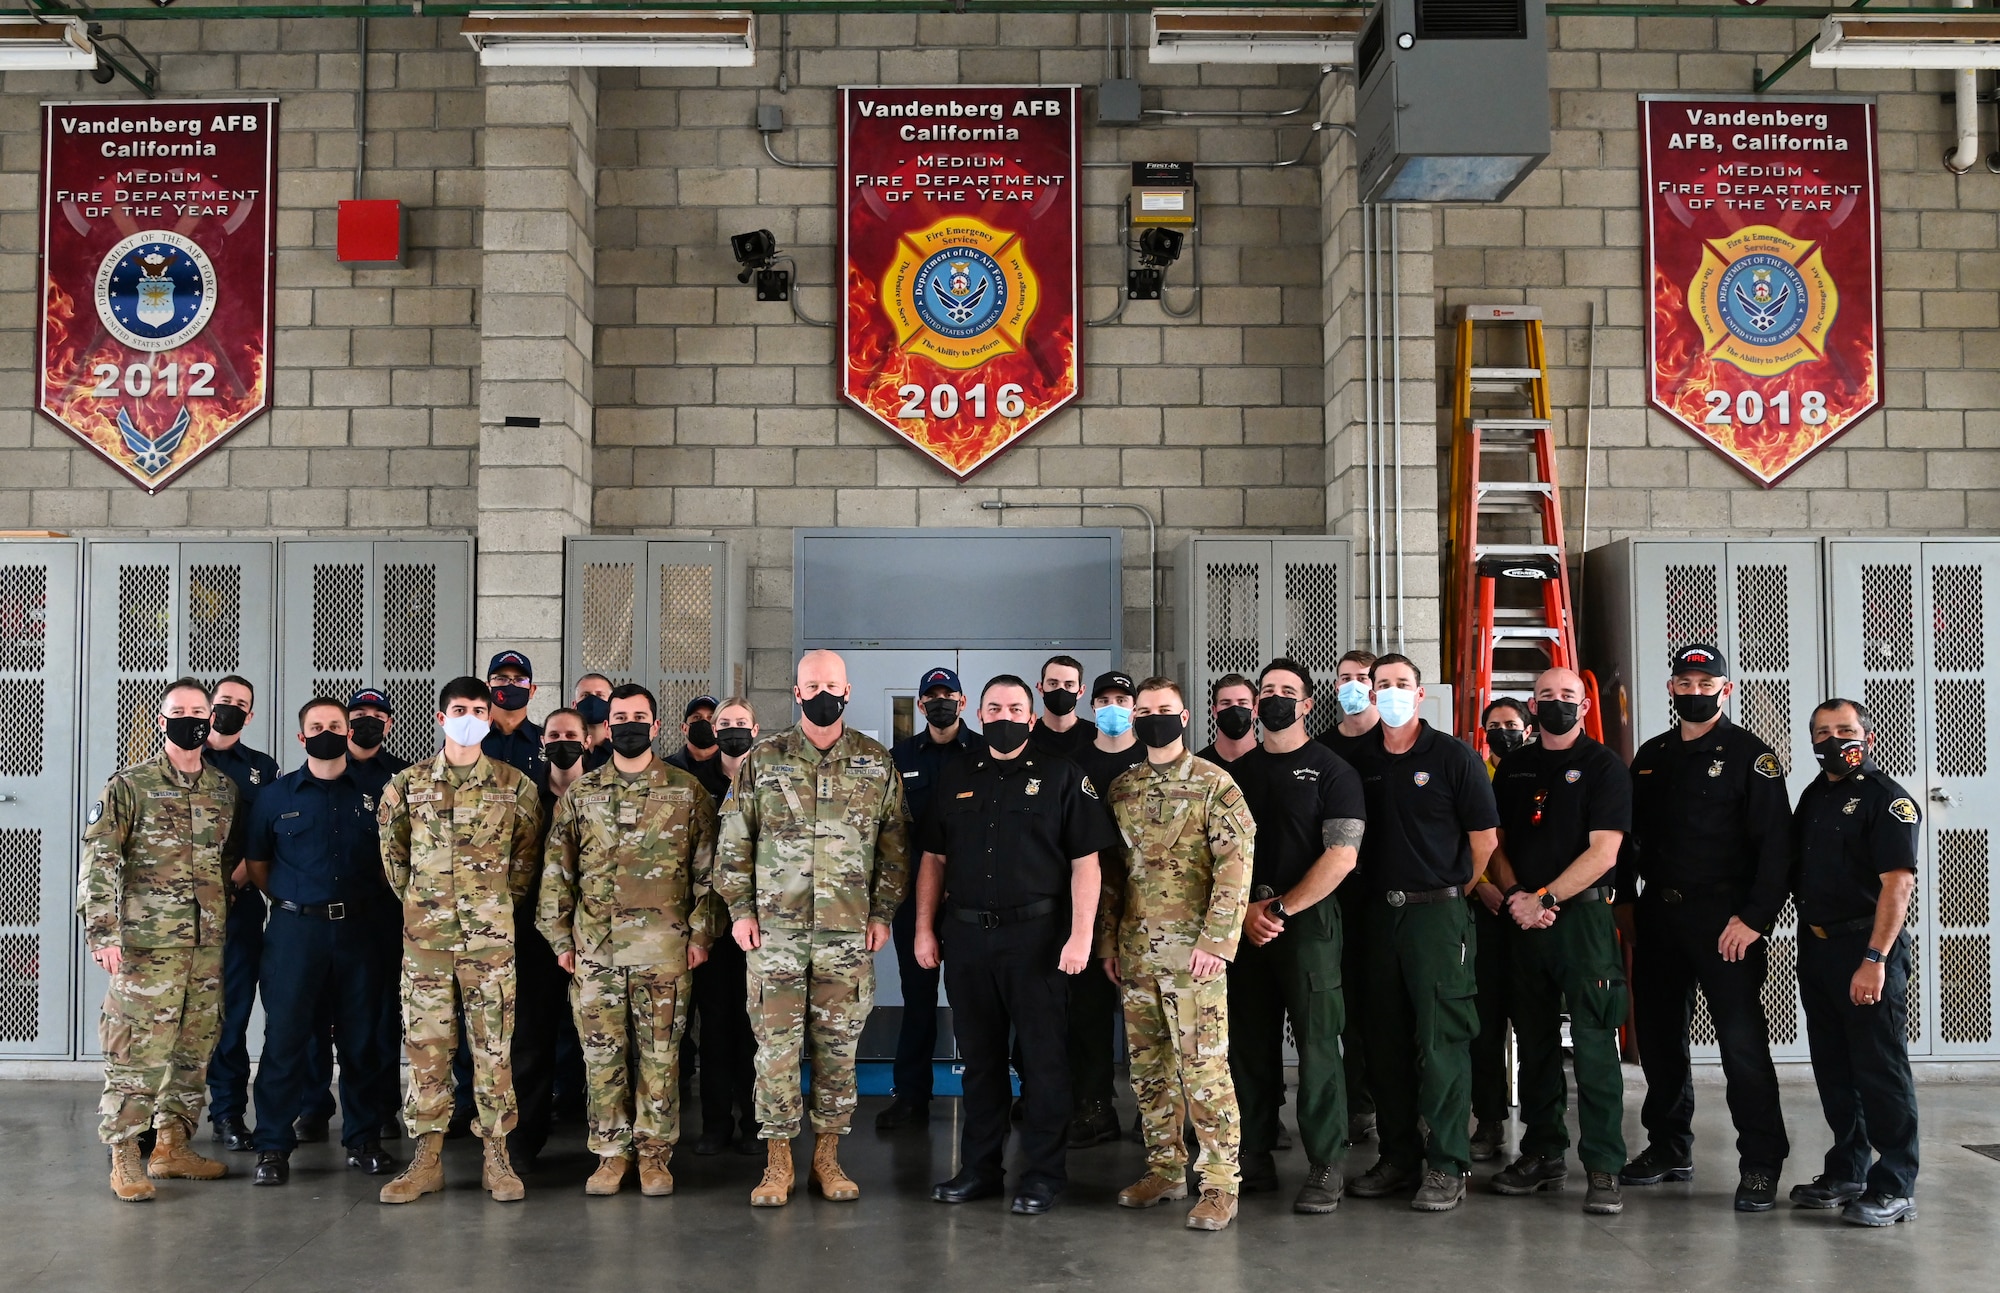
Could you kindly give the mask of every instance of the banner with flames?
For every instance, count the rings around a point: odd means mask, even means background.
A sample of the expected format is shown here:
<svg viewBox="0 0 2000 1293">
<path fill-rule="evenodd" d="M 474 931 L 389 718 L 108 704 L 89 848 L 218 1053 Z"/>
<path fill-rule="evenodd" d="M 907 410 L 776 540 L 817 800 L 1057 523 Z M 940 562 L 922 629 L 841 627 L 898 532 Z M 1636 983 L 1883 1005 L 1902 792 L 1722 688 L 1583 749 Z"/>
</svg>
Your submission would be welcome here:
<svg viewBox="0 0 2000 1293">
<path fill-rule="evenodd" d="M 270 100 L 45 102 L 42 112 L 40 410 L 147 491 L 155 494 L 267 406 L 273 327 L 277 102 Z"/>
<path fill-rule="evenodd" d="M 1875 108 L 1871 100 L 1640 96 L 1646 263 L 1651 293 L 1648 325 L 1649 401 L 1758 482 L 1771 487 L 1882 402 L 1880 363 L 1880 251 Z"/>
<path fill-rule="evenodd" d="M 1078 395 L 1078 93 L 1076 87 L 844 87 L 840 90 L 842 246 L 846 290 L 841 320 L 843 396 L 962 480 Z"/>
</svg>

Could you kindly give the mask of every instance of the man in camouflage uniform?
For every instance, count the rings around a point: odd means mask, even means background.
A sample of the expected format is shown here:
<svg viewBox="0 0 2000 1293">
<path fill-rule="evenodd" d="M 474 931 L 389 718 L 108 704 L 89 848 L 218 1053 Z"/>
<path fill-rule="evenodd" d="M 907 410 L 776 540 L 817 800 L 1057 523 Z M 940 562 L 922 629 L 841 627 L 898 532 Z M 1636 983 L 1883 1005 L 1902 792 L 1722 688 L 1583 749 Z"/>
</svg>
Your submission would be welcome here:
<svg viewBox="0 0 2000 1293">
<path fill-rule="evenodd" d="M 804 1112 L 799 1069 L 809 1041 L 812 1069 L 813 1176 L 828 1199 L 855 1200 L 860 1190 L 838 1165 L 838 1137 L 848 1132 L 857 1101 L 855 1052 L 873 1000 L 873 954 L 889 940 L 892 918 L 908 887 L 908 827 L 901 779 L 886 747 L 841 723 L 850 690 L 843 659 L 820 649 L 801 658 L 795 692 L 803 713 L 801 724 L 760 742 L 745 757 L 721 812 L 713 887 L 730 909 L 733 939 L 747 952 L 751 1020 L 757 1043 L 755 1109 L 767 1147 L 768 1167 L 751 1200 L 754 1207 L 786 1204 L 794 1182 L 790 1140 L 800 1132 Z"/>
<path fill-rule="evenodd" d="M 1187 752 L 1184 740 L 1187 716 L 1178 684 L 1157 676 L 1140 684 L 1133 725 L 1147 748 L 1147 762 L 1118 776 L 1107 795 L 1126 847 L 1106 853 L 1095 948 L 1107 974 L 1121 984 L 1133 1082 L 1147 1145 L 1148 1175 L 1119 1193 L 1119 1205 L 1140 1209 L 1187 1196 L 1183 1123 L 1191 1116 L 1200 1148 L 1201 1197 L 1186 1220 L 1190 1229 L 1221 1230 L 1237 1215 L 1239 1115 L 1229 1067 L 1225 962 L 1233 959 L 1243 925 L 1253 857 L 1254 822 L 1241 792 L 1224 770 Z"/>
<path fill-rule="evenodd" d="M 197 1155 L 187 1144 L 203 1105 L 205 1069 L 220 1029 L 222 959 L 230 874 L 239 861 L 241 828 L 236 785 L 201 757 L 209 726 L 209 694 L 199 682 L 185 678 L 170 685 L 161 700 L 159 724 L 167 743 L 161 755 L 115 774 L 91 809 L 83 840 L 78 907 L 92 957 L 111 976 L 98 1027 L 106 1074 L 99 1135 L 111 1149 L 110 1187 L 121 1201 L 153 1199 L 152 1178 L 217 1179 L 226 1174 L 224 1165 Z M 156 1147 L 142 1171 L 138 1137 L 156 1127 Z"/>
<path fill-rule="evenodd" d="M 658 733 L 653 694 L 640 685 L 627 684 L 614 688 L 609 703 L 610 763 L 584 775 L 562 795 L 548 838 L 536 925 L 572 978 L 571 998 L 585 1063 L 592 1151 L 602 1160 L 585 1193 L 603 1196 L 618 1194 L 636 1148 L 642 1194 L 659 1197 L 674 1192 L 668 1163 L 680 1131 L 679 1050 L 688 1015 L 688 970 L 705 962 L 718 919 L 713 902 L 691 877 L 711 873 L 716 825 L 714 802 L 694 775 L 655 757 L 652 744 Z"/>
<path fill-rule="evenodd" d="M 528 890 L 538 862 L 541 809 L 535 785 L 511 766 L 482 754 L 489 700 L 485 683 L 461 676 L 441 689 L 437 718 L 446 736 L 441 754 L 397 773 L 382 794 L 378 811 L 384 869 L 403 909 L 404 947 L 401 986 L 410 1088 L 403 1116 L 419 1147 L 408 1168 L 379 1192 L 383 1203 L 407 1203 L 444 1187 L 440 1150 L 451 1114 L 458 1009 L 463 1009 L 467 1040 L 472 1052 L 478 1133 L 484 1140 L 483 1186 L 499 1201 L 519 1200 L 525 1191 L 507 1156 L 505 1141 L 517 1118 L 510 1054 L 514 992 L 514 905 Z"/>
</svg>

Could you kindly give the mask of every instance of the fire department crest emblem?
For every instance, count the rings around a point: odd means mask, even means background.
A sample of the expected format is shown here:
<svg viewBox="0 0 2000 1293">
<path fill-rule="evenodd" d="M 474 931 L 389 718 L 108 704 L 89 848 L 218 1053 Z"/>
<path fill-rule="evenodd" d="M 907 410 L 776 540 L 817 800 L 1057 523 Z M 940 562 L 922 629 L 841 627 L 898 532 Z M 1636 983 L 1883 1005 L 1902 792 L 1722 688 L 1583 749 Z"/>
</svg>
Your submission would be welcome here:
<svg viewBox="0 0 2000 1293">
<path fill-rule="evenodd" d="M 1749 226 L 1724 238 L 1703 243 L 1701 264 L 1689 286 L 1688 303 L 1707 353 L 1754 377 L 1777 376 L 1802 363 L 1823 358 L 1840 299 L 1816 241 L 1800 240 L 1770 226 Z"/>
</svg>

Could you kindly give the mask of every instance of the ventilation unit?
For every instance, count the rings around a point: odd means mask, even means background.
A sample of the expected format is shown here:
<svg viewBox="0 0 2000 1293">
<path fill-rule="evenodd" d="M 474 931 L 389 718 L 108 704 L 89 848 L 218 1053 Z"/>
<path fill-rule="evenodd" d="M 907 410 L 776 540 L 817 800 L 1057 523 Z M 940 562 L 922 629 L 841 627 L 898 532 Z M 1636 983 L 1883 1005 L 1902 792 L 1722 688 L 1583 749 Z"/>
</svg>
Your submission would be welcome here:
<svg viewBox="0 0 2000 1293">
<path fill-rule="evenodd" d="M 1359 190 L 1363 202 L 1490 202 L 1502 200 L 1546 157 L 1551 147 L 1544 0 L 1386 0 L 1371 13 L 1357 47 Z"/>
</svg>

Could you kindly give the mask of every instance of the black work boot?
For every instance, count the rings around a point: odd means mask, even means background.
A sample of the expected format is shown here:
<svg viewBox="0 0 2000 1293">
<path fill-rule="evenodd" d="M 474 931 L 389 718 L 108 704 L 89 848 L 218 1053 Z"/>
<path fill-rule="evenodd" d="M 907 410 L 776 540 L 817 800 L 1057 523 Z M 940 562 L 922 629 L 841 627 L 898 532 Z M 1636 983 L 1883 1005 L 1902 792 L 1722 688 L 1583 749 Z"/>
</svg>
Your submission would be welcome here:
<svg viewBox="0 0 2000 1293">
<path fill-rule="evenodd" d="M 1490 1183 L 1495 1192 L 1505 1195 L 1516 1196 L 1529 1194 L 1543 1190 L 1561 1190 L 1566 1187 L 1567 1173 L 1566 1162 L 1560 1157 L 1550 1158 L 1524 1153 L 1512 1164 L 1495 1174 Z"/>
<path fill-rule="evenodd" d="M 1758 1169 L 1745 1169 L 1741 1174 L 1734 1196 L 1733 1205 L 1735 1211 L 1759 1213 L 1773 1210 L 1776 1200 L 1777 1172 Z"/>
<path fill-rule="evenodd" d="M 1397 1164 L 1383 1157 L 1369 1171 L 1347 1184 L 1347 1191 L 1361 1198 L 1384 1197 L 1413 1189 L 1421 1182 L 1421 1172 L 1416 1165 Z"/>
<path fill-rule="evenodd" d="M 1335 1211 L 1347 1186 L 1339 1169 L 1331 1165 L 1314 1163 L 1310 1165 L 1306 1180 L 1294 1200 L 1293 1211 L 1300 1214 L 1315 1215 L 1326 1214 Z"/>
<path fill-rule="evenodd" d="M 1837 1181 L 1823 1174 L 1815 1177 L 1811 1183 L 1794 1186 L 1789 1195 L 1790 1201 L 1798 1207 L 1820 1210 L 1840 1208 L 1860 1198 L 1866 1192 L 1864 1183 Z"/>
<path fill-rule="evenodd" d="M 1651 1186 L 1666 1182 L 1685 1182 L 1693 1180 L 1694 1172 L 1691 1160 L 1672 1153 L 1656 1145 L 1649 1145 L 1644 1151 L 1624 1166 L 1618 1175 L 1622 1185 Z"/>
</svg>

